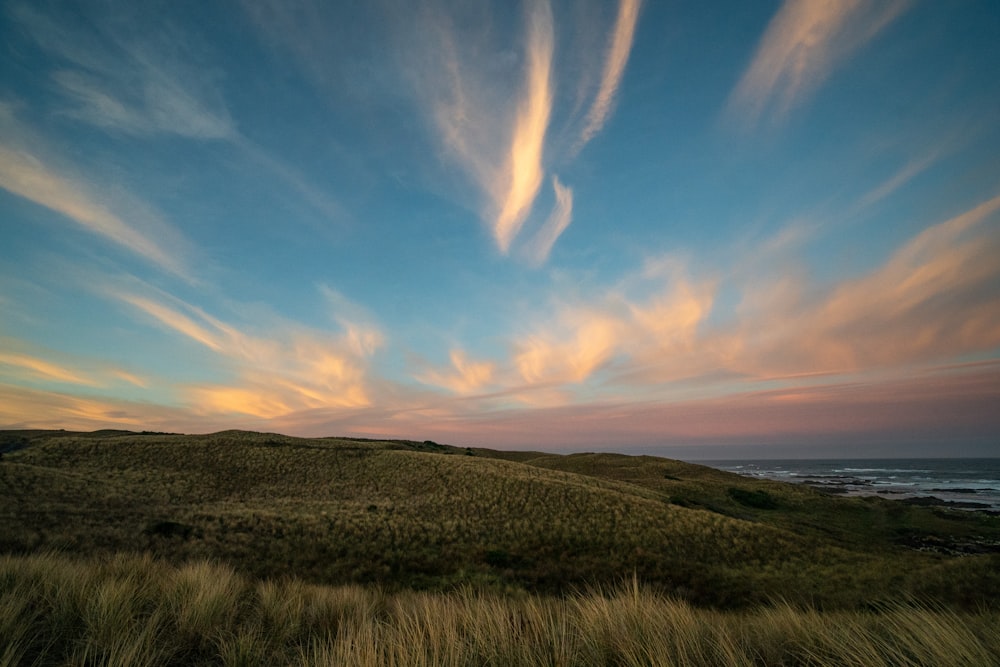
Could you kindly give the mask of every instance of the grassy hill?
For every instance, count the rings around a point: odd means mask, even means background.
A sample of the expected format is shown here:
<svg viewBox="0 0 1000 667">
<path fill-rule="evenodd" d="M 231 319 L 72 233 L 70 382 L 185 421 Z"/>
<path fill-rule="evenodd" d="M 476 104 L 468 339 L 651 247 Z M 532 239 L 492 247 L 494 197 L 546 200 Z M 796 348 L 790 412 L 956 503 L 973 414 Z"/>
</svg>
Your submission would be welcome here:
<svg viewBox="0 0 1000 667">
<path fill-rule="evenodd" d="M 1000 517 L 910 506 L 874 498 L 837 498 L 800 486 L 744 478 L 709 468 L 660 458 L 594 454 L 559 455 L 457 448 L 428 443 L 327 438 L 311 439 L 232 431 L 199 436 L 107 431 L 92 433 L 6 431 L 0 437 L 0 552 L 23 554 L 56 551 L 85 558 L 126 552 L 147 553 L 176 564 L 208 558 L 254 580 L 294 577 L 316 584 L 379 583 L 384 590 L 469 588 L 498 592 L 562 592 L 615 586 L 628 576 L 650 588 L 697 605 L 724 608 L 748 607 L 777 598 L 818 607 L 859 609 L 873 602 L 915 597 L 956 608 L 997 607 L 1000 596 Z"/>
</svg>

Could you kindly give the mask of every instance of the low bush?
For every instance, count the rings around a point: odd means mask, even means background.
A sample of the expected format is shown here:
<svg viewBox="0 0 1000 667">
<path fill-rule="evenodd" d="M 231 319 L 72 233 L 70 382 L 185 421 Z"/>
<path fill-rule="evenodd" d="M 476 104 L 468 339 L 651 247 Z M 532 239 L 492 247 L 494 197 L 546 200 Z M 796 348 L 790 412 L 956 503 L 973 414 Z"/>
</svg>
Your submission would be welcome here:
<svg viewBox="0 0 1000 667">
<path fill-rule="evenodd" d="M 778 508 L 778 502 L 772 495 L 763 490 L 751 490 L 732 487 L 727 490 L 727 495 L 734 500 L 742 505 L 753 508 L 770 510 Z"/>
</svg>

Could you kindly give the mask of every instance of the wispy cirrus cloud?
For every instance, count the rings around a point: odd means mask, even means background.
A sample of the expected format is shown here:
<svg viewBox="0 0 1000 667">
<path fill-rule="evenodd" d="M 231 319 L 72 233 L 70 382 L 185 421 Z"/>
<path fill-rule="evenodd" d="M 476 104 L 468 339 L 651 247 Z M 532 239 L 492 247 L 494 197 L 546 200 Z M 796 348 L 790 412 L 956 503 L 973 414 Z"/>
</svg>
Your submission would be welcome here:
<svg viewBox="0 0 1000 667">
<path fill-rule="evenodd" d="M 552 246 L 572 221 L 571 188 L 560 183 L 554 190 L 555 208 L 546 216 L 537 215 L 536 205 L 547 177 L 554 176 L 557 166 L 569 163 L 584 145 L 598 134 L 612 112 L 617 91 L 631 50 L 640 2 L 623 0 L 611 29 L 606 55 L 596 64 L 590 53 L 560 53 L 559 23 L 550 0 L 527 0 L 508 24 L 510 5 L 457 3 L 446 0 L 396 6 L 383 15 L 368 7 L 357 15 L 379 21 L 381 27 L 361 41 L 344 27 L 351 24 L 335 8 L 313 0 L 293 4 L 275 2 L 245 2 L 243 8 L 269 45 L 294 56 L 300 68 L 341 113 L 345 105 L 399 104 L 402 86 L 429 119 L 434 141 L 474 186 L 472 194 L 456 194 L 463 204 L 476 210 L 501 254 L 524 258 L 534 265 L 544 263 Z M 558 107 L 558 87 L 575 88 L 577 79 L 589 81 L 595 64 L 603 70 L 585 119 Z M 573 148 L 551 139 L 553 123 L 580 139 Z M 591 24 L 601 12 L 588 12 L 586 16 Z M 605 28 L 588 26 L 586 32 L 604 32 Z M 562 59 L 567 65 L 563 70 L 556 66 Z M 452 189 L 452 182 L 435 188 Z M 569 39 L 563 43 L 583 47 Z"/>
<path fill-rule="evenodd" d="M 576 153 L 601 130 L 610 114 L 631 50 L 641 6 L 641 0 L 620 0 L 619 9 L 603 70 L 599 89 L 586 116 L 585 125 L 573 149 Z"/>
<path fill-rule="evenodd" d="M 291 323 L 273 324 L 260 334 L 254 334 L 209 314 L 202 309 L 162 293 L 141 294 L 112 288 L 108 295 L 132 307 L 167 329 L 210 350 L 226 373 L 233 376 L 233 382 L 186 385 L 177 389 L 197 414 L 214 415 L 237 413 L 263 419 L 279 418 L 301 410 L 339 408 L 361 408 L 372 404 L 366 362 L 382 344 L 383 336 L 372 324 L 337 315 L 340 332 L 319 331 Z"/>
<path fill-rule="evenodd" d="M 534 0 L 526 5 L 523 23 L 526 31 L 523 54 L 515 55 L 506 48 L 495 55 L 498 61 L 510 63 L 492 76 L 497 81 L 491 82 L 486 58 L 469 56 L 480 49 L 475 42 L 479 35 L 460 34 L 449 14 L 442 10 L 422 16 L 423 25 L 436 37 L 427 58 L 438 65 L 412 71 L 420 101 L 429 107 L 441 142 L 486 196 L 485 215 L 500 253 L 507 254 L 530 214 L 545 176 L 544 151 L 553 105 L 553 63 L 555 36 L 552 10 L 547 0 Z M 497 98 L 493 84 L 509 93 L 510 101 Z M 514 71 L 514 63 L 520 64 L 521 73 Z M 443 79 L 436 76 L 435 71 L 445 72 Z"/>
<path fill-rule="evenodd" d="M 929 169 L 954 147 L 943 143 L 939 144 L 908 160 L 890 176 L 864 194 L 859 200 L 857 206 L 859 210 L 876 204 L 889 197 L 898 190 Z"/>
<path fill-rule="evenodd" d="M 824 81 L 832 71 L 860 49 L 909 8 L 910 0 L 890 0 L 872 3 L 861 0 L 786 0 L 769 25 L 746 71 L 729 97 L 725 114 L 734 123 L 748 128 L 756 126 L 765 116 L 772 125 L 783 121 L 794 108 L 806 100 Z"/>
<path fill-rule="evenodd" d="M 514 253 L 537 265 L 544 263 L 554 243 L 572 221 L 572 189 L 561 183 L 554 174 L 553 165 L 568 163 L 601 129 L 609 116 L 630 53 L 640 3 L 628 0 L 622 1 L 604 62 L 601 82 L 594 96 L 576 145 L 565 151 L 549 141 L 553 123 L 573 124 L 572 115 L 564 117 L 557 106 L 558 87 L 567 72 L 557 69 L 558 24 L 549 0 L 533 0 L 524 6 L 523 37 L 512 40 L 521 50 L 511 51 L 510 40 L 495 45 L 496 37 L 488 31 L 457 24 L 453 15 L 444 9 L 424 13 L 419 20 L 421 34 L 434 34 L 434 40 L 421 39 L 421 67 L 409 69 L 419 103 L 428 108 L 439 140 L 449 155 L 464 169 L 485 199 L 481 214 L 491 230 L 497 249 L 507 255 L 532 226 L 539 227 L 526 239 L 524 252 Z M 534 221 L 532 214 L 548 173 L 553 173 L 555 207 L 544 220 Z M 569 55 L 571 62 L 591 62 Z"/>
<path fill-rule="evenodd" d="M 8 107 L 0 104 L 0 187 L 14 194 L 60 214 L 83 229 L 135 254 L 158 267 L 190 282 L 194 280 L 190 269 L 182 258 L 189 251 L 189 246 L 181 234 L 142 202 L 119 189 L 107 188 L 100 198 L 93 191 L 95 186 L 84 179 L 49 164 L 29 148 L 28 143 L 40 148 L 43 143 L 15 118 Z"/>
<path fill-rule="evenodd" d="M 115 6 L 115 11 L 102 12 L 94 7 L 79 15 L 73 24 L 53 18 L 55 12 L 46 13 L 46 4 L 14 3 L 7 10 L 40 47 L 62 62 L 62 67 L 51 72 L 51 79 L 68 104 L 59 113 L 98 126 L 129 134 L 167 133 L 198 139 L 226 139 L 235 135 L 234 125 L 209 68 L 191 66 L 188 59 L 171 55 L 187 50 L 187 38 L 168 23 L 159 22 L 154 27 L 124 5 Z"/>
<path fill-rule="evenodd" d="M 530 405 L 532 393 L 546 396 L 546 405 L 584 403 L 598 397 L 620 396 L 639 401 L 673 401 L 692 393 L 706 397 L 731 394 L 741 386 L 843 381 L 861 374 L 895 372 L 900 369 L 940 364 L 965 355 L 989 352 L 1000 345 L 1000 266 L 989 258 L 1000 254 L 1000 234 L 996 225 L 1000 199 L 996 196 L 948 220 L 934 224 L 904 243 L 870 272 L 827 286 L 811 283 L 802 275 L 764 280 L 768 269 L 758 266 L 756 279 L 747 281 L 748 266 L 699 278 L 690 273 L 685 263 L 671 258 L 653 259 L 633 275 L 624 277 L 616 286 L 588 294 L 586 300 L 553 302 L 543 317 L 524 317 L 523 332 L 508 336 L 509 356 L 490 362 L 490 391 L 479 393 L 485 405 L 501 404 L 500 395 Z M 764 242 L 766 264 L 781 266 L 785 231 L 776 242 Z M 741 303 L 724 317 L 713 317 L 722 289 Z M 439 386 L 447 376 L 459 387 L 460 375 L 440 376 Z M 464 395 L 477 387 L 462 385 Z"/>
<path fill-rule="evenodd" d="M 31 388 L 37 383 L 127 379 L 110 370 L 94 374 L 45 355 L 14 350 L 0 360 L 9 378 L 30 380 L 15 400 L 49 408 L 48 421 L 34 407 L 19 418 L 2 405 L 0 416 L 12 424 L 108 425 L 114 423 L 159 427 L 165 418 L 172 429 L 240 426 L 315 434 L 342 433 L 442 438 L 477 444 L 536 444 L 620 442 L 743 442 L 766 436 L 790 441 L 817 432 L 881 437 L 902 423 L 963 429 L 960 418 L 934 421 L 935 404 L 976 425 L 969 434 L 988 426 L 985 407 L 998 393 L 995 361 L 948 367 L 951 360 L 988 353 L 1000 346 L 1000 266 L 990 259 L 1000 254 L 1000 195 L 980 203 L 911 237 L 869 272 L 831 285 L 745 281 L 746 270 L 699 279 L 684 261 L 656 257 L 615 284 L 575 301 L 555 301 L 507 337 L 508 355 L 488 359 L 455 345 L 446 367 L 415 372 L 407 384 L 377 376 L 370 363 L 385 341 L 364 311 L 332 289 L 320 290 L 337 326 L 327 331 L 270 318 L 267 325 L 238 325 L 147 286 L 112 289 L 110 296 L 176 337 L 179 347 L 190 341 L 208 352 L 228 378 L 208 383 L 183 381 L 171 387 L 178 403 L 172 407 L 112 399 L 93 399 Z M 723 285 L 736 290 L 744 304 L 720 320 L 712 316 Z M 776 264 L 787 243 L 766 241 L 768 264 Z M 775 288 L 789 291 L 777 297 L 758 294 Z"/>
<path fill-rule="evenodd" d="M 556 202 L 555 206 L 546 220 L 525 246 L 525 253 L 530 263 L 536 266 L 541 266 L 546 262 L 555 243 L 571 222 L 573 206 L 573 193 L 572 189 L 562 184 L 554 175 L 552 181 Z"/>
<path fill-rule="evenodd" d="M 495 238 L 502 253 L 507 253 L 530 211 L 544 177 L 543 153 L 552 107 L 551 71 L 554 46 L 554 30 L 551 9 L 547 2 L 533 2 L 527 19 L 528 31 L 526 54 L 525 86 L 518 107 L 509 154 L 500 172 L 500 179 L 492 185 L 494 204 L 498 209 L 493 225 Z"/>
<path fill-rule="evenodd" d="M 881 267 L 866 276 L 839 284 L 823 302 L 805 307 L 803 325 L 785 345 L 768 353 L 771 363 L 793 364 L 797 350 L 806 356 L 812 369 L 842 372 L 874 367 L 934 360 L 990 349 L 1000 343 L 1000 296 L 992 287 L 1000 277 L 1000 267 L 989 259 L 1000 253 L 1000 236 L 996 222 L 1000 197 L 992 198 L 953 218 L 931 226 L 900 247 Z"/>
<path fill-rule="evenodd" d="M 40 379 L 86 386 L 98 386 L 99 382 L 81 372 L 39 357 L 22 354 L 0 352 L 0 368 L 5 366 L 21 372 L 26 371 L 29 375 Z"/>
<path fill-rule="evenodd" d="M 8 12 L 32 39 L 58 63 L 48 75 L 61 97 L 53 113 L 115 133 L 146 138 L 171 135 L 194 141 L 223 142 L 237 149 L 249 163 L 259 167 L 327 220 L 344 221 L 349 215 L 334 197 L 310 181 L 298 169 L 243 134 L 232 117 L 222 92 L 220 71 L 206 57 L 212 51 L 192 33 L 181 33 L 168 20 L 152 23 L 141 13 L 120 5 L 111 10 L 93 5 L 72 24 L 59 12 L 42 3 L 36 5 L 12 4 Z"/>
<path fill-rule="evenodd" d="M 140 310 L 171 329 L 198 342 L 216 352 L 222 352 L 239 349 L 241 340 L 234 338 L 235 330 L 212 319 L 199 309 L 189 306 L 185 306 L 193 315 L 186 314 L 155 299 L 135 294 L 123 293 L 117 295 L 120 300 Z"/>
<path fill-rule="evenodd" d="M 472 361 L 463 350 L 453 349 L 450 353 L 451 367 L 445 371 L 431 370 L 418 375 L 417 379 L 424 384 L 444 388 L 456 394 L 465 395 L 481 390 L 493 381 L 496 365 L 488 361 Z"/>
<path fill-rule="evenodd" d="M 147 387 L 148 381 L 143 376 L 109 363 L 44 348 L 25 340 L 7 336 L 0 336 L 0 378 L 8 383 L 17 384 L 21 383 L 35 385 L 74 385 L 91 389 L 113 390 L 126 385 L 134 387 Z"/>
</svg>

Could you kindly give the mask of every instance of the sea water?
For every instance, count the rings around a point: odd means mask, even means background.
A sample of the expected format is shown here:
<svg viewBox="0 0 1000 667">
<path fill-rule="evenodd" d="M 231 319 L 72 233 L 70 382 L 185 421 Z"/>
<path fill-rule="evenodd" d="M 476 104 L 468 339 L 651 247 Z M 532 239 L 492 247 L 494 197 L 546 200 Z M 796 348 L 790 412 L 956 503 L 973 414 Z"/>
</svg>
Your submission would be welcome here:
<svg viewBox="0 0 1000 667">
<path fill-rule="evenodd" d="M 962 459 L 885 459 L 701 461 L 702 464 L 746 476 L 805 484 L 834 493 L 849 495 L 876 495 L 894 499 L 934 498 L 960 508 L 1000 511 L 1000 458 L 978 459 L 966 458 Z"/>
</svg>

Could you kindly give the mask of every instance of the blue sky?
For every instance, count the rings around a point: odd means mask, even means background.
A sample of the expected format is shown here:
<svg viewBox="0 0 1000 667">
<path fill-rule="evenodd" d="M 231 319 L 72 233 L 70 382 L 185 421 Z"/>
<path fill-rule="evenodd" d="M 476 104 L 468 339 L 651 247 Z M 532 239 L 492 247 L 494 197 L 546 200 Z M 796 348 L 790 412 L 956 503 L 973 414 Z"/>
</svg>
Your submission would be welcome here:
<svg viewBox="0 0 1000 667">
<path fill-rule="evenodd" d="M 548 2 L 296 2 L 136 3 L 106 2 L 4 2 L 0 22 L 0 424 L 10 428 L 120 428 L 199 432 L 238 428 L 306 435 L 386 436 L 511 448 L 642 451 L 688 456 L 1000 455 L 1000 22 L 993 2 Z"/>
</svg>

